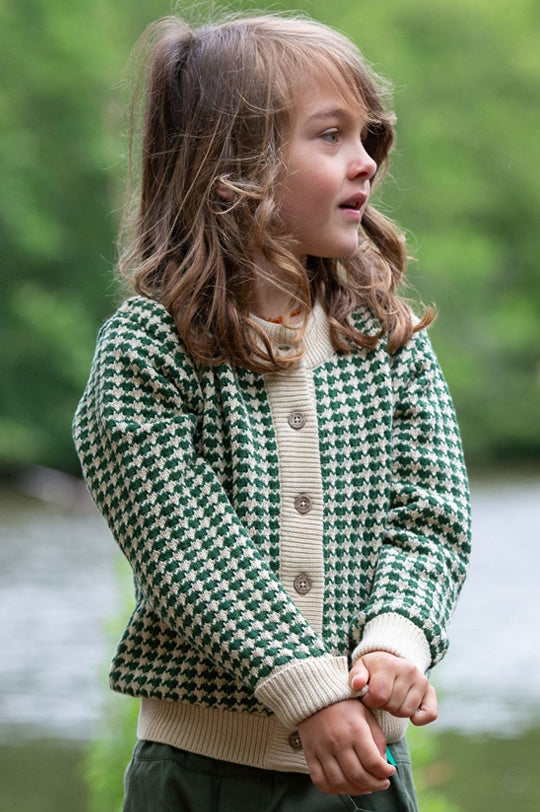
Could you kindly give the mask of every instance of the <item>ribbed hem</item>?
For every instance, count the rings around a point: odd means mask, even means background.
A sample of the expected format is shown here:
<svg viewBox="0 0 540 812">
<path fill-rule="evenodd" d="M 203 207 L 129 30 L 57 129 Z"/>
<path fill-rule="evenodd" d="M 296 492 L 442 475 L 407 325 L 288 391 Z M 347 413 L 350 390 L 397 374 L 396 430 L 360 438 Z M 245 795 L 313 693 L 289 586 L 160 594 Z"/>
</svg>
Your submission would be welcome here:
<svg viewBox="0 0 540 812">
<path fill-rule="evenodd" d="M 200 706 L 150 698 L 142 698 L 137 733 L 139 739 L 162 743 L 191 752 L 217 759 L 270 770 L 307 773 L 308 768 L 302 751 L 292 746 L 290 741 L 291 731 L 279 723 L 275 716 L 267 716 L 260 714 L 213 709 Z"/>
<path fill-rule="evenodd" d="M 280 720 L 286 727 L 293 728 L 301 721 L 321 709 L 342 700 L 353 698 L 356 694 L 351 689 L 348 680 L 348 665 L 346 657 L 334 657 L 326 655 L 321 657 L 295 661 L 273 672 L 270 676 L 259 683 L 255 691 L 256 698 L 274 711 Z"/>
<path fill-rule="evenodd" d="M 431 662 L 431 655 L 429 645 L 422 631 L 411 621 L 401 615 L 393 613 L 386 613 L 375 618 L 366 624 L 361 641 L 352 654 L 353 664 L 360 657 L 372 651 L 385 651 L 409 660 L 415 664 L 424 674 Z"/>
</svg>

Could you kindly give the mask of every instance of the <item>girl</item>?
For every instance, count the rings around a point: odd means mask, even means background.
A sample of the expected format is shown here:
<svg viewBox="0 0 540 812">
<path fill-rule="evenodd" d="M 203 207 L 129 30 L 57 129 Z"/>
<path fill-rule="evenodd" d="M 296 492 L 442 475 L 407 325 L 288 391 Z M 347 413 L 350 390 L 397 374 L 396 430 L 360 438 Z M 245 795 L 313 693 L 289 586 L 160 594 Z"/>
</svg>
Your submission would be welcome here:
<svg viewBox="0 0 540 812">
<path fill-rule="evenodd" d="M 133 568 L 136 605 L 109 671 L 112 689 L 141 698 L 137 746 L 126 777 L 125 812 L 207 812 L 417 809 L 403 737 L 407 721 L 424 725 L 436 717 L 436 697 L 424 674 L 446 651 L 445 629 L 464 577 L 469 547 L 468 491 L 458 433 L 448 393 L 424 329 L 433 318 L 429 311 L 418 321 L 396 291 L 406 266 L 405 244 L 398 230 L 370 204 L 371 191 L 385 169 L 394 133 L 381 82 L 349 40 L 331 29 L 304 18 L 265 15 L 227 21 L 194 31 L 174 17 L 154 25 L 146 85 L 140 199 L 120 269 L 133 275 L 136 292 L 101 329 L 89 382 L 75 416 L 75 440 L 89 489 Z"/>
</svg>

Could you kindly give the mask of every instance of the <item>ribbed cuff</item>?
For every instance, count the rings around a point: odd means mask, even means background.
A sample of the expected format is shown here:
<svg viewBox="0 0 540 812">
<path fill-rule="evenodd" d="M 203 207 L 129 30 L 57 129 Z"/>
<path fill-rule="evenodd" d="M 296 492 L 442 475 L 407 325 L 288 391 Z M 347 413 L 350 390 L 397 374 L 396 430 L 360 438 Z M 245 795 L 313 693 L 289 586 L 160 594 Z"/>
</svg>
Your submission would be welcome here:
<svg viewBox="0 0 540 812">
<path fill-rule="evenodd" d="M 352 654 L 353 665 L 361 656 L 374 651 L 385 651 L 413 662 L 423 673 L 428 669 L 431 663 L 431 655 L 428 643 L 422 631 L 413 623 L 401 615 L 392 613 L 387 613 L 377 617 L 367 623 L 361 641 Z"/>
<path fill-rule="evenodd" d="M 299 722 L 325 707 L 342 700 L 353 698 L 357 694 L 349 687 L 348 676 L 349 671 L 346 657 L 333 657 L 329 655 L 324 655 L 318 658 L 311 658 L 295 661 L 281 668 L 259 683 L 255 691 L 256 697 L 274 712 L 282 724 L 293 730 Z"/>
<path fill-rule="evenodd" d="M 374 708 L 373 713 L 383 733 L 388 744 L 392 744 L 398 741 L 405 735 L 409 722 L 408 718 L 397 717 L 385 711 Z"/>
</svg>

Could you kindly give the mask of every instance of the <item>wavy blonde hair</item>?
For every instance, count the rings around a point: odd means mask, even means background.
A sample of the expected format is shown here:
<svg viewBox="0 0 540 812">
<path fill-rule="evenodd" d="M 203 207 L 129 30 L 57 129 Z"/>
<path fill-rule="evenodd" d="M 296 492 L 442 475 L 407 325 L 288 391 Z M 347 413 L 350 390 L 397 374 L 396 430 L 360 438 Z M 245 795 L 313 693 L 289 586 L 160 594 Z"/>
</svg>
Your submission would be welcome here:
<svg viewBox="0 0 540 812">
<path fill-rule="evenodd" d="M 385 334 L 389 352 L 394 352 L 434 318 L 429 309 L 419 322 L 396 290 L 408 264 L 404 237 L 394 224 L 370 204 L 363 215 L 361 247 L 353 257 L 342 260 L 308 257 L 304 266 L 295 255 L 293 236 L 283 233 L 278 198 L 286 170 L 284 155 L 287 133 L 300 88 L 314 78 L 330 82 L 340 97 L 357 101 L 367 115 L 368 125 L 365 147 L 378 165 L 374 184 L 383 178 L 394 139 L 394 116 L 387 106 L 388 89 L 348 38 L 326 26 L 306 18 L 268 14 L 230 19 L 193 30 L 179 18 L 169 17 L 152 24 L 143 37 L 146 63 L 138 207 L 124 222 L 125 249 L 121 252 L 119 267 L 138 292 L 161 302 L 173 316 L 179 333 L 196 362 L 205 364 L 230 363 L 256 371 L 283 370 L 296 359 L 275 354 L 262 328 L 249 316 L 254 284 L 263 275 L 303 305 L 306 314 L 317 297 L 328 313 L 333 348 L 346 352 L 357 346 L 373 349 Z M 361 304 L 367 306 L 381 325 L 376 335 L 366 335 L 355 328 L 350 313 Z M 270 276 L 254 260 L 260 251 L 275 272 Z M 227 187 L 233 202 L 226 202 L 217 192 Z"/>
</svg>

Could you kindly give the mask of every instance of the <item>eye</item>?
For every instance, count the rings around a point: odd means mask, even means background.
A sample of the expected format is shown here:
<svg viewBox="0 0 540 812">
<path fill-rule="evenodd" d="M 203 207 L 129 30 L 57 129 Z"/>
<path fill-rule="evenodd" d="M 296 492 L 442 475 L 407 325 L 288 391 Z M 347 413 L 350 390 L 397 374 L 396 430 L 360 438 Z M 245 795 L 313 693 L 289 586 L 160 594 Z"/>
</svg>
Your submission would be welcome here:
<svg viewBox="0 0 540 812">
<path fill-rule="evenodd" d="M 338 129 L 334 128 L 326 131 L 321 134 L 321 139 L 331 144 L 338 144 L 340 137 L 340 133 Z"/>
</svg>

